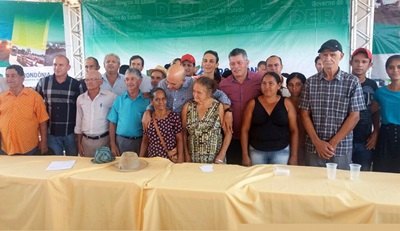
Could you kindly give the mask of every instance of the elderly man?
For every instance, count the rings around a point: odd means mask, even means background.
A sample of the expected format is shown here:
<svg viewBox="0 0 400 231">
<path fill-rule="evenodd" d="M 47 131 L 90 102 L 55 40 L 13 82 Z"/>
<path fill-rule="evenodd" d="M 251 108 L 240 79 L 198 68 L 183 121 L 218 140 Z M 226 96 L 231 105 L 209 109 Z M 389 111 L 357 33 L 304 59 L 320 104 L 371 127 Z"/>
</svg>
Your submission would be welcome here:
<svg viewBox="0 0 400 231">
<path fill-rule="evenodd" d="M 141 121 L 143 115 L 150 102 L 149 99 L 143 97 L 143 95 L 139 89 L 142 78 L 140 71 L 134 68 L 130 68 L 126 71 L 125 78 L 125 82 L 127 90 L 115 100 L 107 118 L 109 120 L 110 144 L 113 155 L 117 156 L 126 151 L 133 151 L 139 154 L 143 131 Z"/>
<path fill-rule="evenodd" d="M 53 64 L 54 74 L 40 79 L 36 87 L 36 91 L 43 97 L 49 114 L 50 115 L 49 126 L 48 145 L 52 152 L 57 155 L 63 155 L 65 150 L 65 155 L 77 155 L 77 150 L 74 131 L 76 116 L 76 101 L 79 95 L 83 93 L 83 86 L 79 81 L 67 75 L 70 68 L 69 61 L 67 57 L 63 55 L 57 55 L 54 59 Z"/>
<path fill-rule="evenodd" d="M 0 136 L 2 147 L 1 153 L 9 155 L 22 154 L 28 155 L 37 154 L 39 145 L 41 154 L 47 153 L 48 149 L 47 142 L 47 121 L 49 118 L 42 97 L 36 92 L 30 88 L 26 88 L 23 86 L 24 76 L 24 72 L 22 67 L 18 65 L 11 65 L 6 68 L 6 79 L 9 86 L 9 90 L 0 94 Z"/>
<path fill-rule="evenodd" d="M 274 72 L 281 76 L 281 82 L 282 86 L 281 88 L 282 96 L 286 97 L 290 97 L 290 93 L 287 88 L 286 83 L 286 79 L 282 74 L 283 65 L 282 60 L 279 56 L 273 55 L 272 55 L 266 59 L 266 72 Z"/>
<path fill-rule="evenodd" d="M 124 75 L 120 74 L 119 75 L 120 60 L 119 56 L 115 54 L 111 53 L 105 56 L 103 64 L 106 71 L 102 76 L 103 80 L 103 82 L 101 86 L 101 89 L 108 90 L 112 92 L 117 95 L 121 95 L 122 94 L 126 91 L 126 87 L 124 79 Z"/>
<path fill-rule="evenodd" d="M 75 132 L 77 135 L 77 139 L 78 153 L 82 156 L 89 157 L 93 157 L 97 148 L 104 146 L 109 146 L 109 124 L 107 118 L 109 112 L 116 97 L 116 95 L 108 90 L 100 89 L 103 80 L 100 73 L 96 70 L 89 70 L 86 74 L 84 81 L 86 81 L 87 91 L 79 96 L 77 100 L 77 110 Z"/>
<path fill-rule="evenodd" d="M 359 119 L 360 115 L 360 111 L 366 109 L 364 102 L 361 85 L 356 77 L 339 69 L 339 63 L 344 56 L 341 44 L 336 40 L 332 39 L 325 42 L 318 51 L 320 55 L 323 65 L 323 70 L 307 79 L 301 97 L 299 106 L 304 127 L 307 133 L 305 148 L 305 159 L 306 165 L 313 166 L 324 166 L 328 162 L 334 162 L 338 164 L 338 168 L 343 169 L 348 169 L 352 159 L 352 147 L 353 135 L 352 131 Z"/>
<path fill-rule="evenodd" d="M 184 104 L 189 100 L 193 99 L 193 87 L 194 79 L 190 77 L 185 77 L 185 72 L 184 67 L 178 64 L 173 64 L 168 70 L 167 77 L 159 82 L 158 86 L 166 91 L 167 95 L 167 107 L 173 111 L 180 113 Z M 214 98 L 215 98 L 224 104 L 225 108 L 229 108 L 231 103 L 229 99 L 223 91 L 217 90 L 214 94 Z"/>
<path fill-rule="evenodd" d="M 219 88 L 228 95 L 232 102 L 231 108 L 233 115 L 233 138 L 226 154 L 227 162 L 229 164 L 241 164 L 248 165 L 248 160 L 242 160 L 242 155 L 240 139 L 240 135 L 242 119 L 242 115 L 246 106 L 249 101 L 260 94 L 261 94 L 261 76 L 253 72 L 248 71 L 249 63 L 246 50 L 239 48 L 234 48 L 229 54 L 229 63 L 232 74 L 222 80 L 219 85 Z"/>
<path fill-rule="evenodd" d="M 193 85 L 195 80 L 191 77 L 185 77 L 185 71 L 183 66 L 179 64 L 174 64 L 167 70 L 167 77 L 159 82 L 158 87 L 162 88 L 166 92 L 167 98 L 167 108 L 175 112 L 180 114 L 185 103 L 193 98 Z M 227 110 L 225 114 L 224 121 L 225 126 L 227 126 L 228 130 L 232 131 L 232 114 L 230 111 L 230 106 L 231 102 L 225 93 L 218 89 L 213 95 L 215 98 L 223 104 L 225 109 Z M 151 119 L 149 111 L 147 111 L 144 116 L 142 121 L 144 129 L 145 127 L 146 129 Z"/>
</svg>

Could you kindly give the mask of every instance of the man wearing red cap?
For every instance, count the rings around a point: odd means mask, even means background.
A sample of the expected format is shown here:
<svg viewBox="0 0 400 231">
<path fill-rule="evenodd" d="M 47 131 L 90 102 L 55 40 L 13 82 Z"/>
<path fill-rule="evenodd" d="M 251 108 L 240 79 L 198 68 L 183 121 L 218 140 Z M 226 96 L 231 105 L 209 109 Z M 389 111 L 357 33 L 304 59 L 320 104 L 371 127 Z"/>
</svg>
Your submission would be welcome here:
<svg viewBox="0 0 400 231">
<path fill-rule="evenodd" d="M 195 63 L 195 59 L 192 55 L 188 54 L 186 54 L 182 56 L 181 59 L 182 66 L 184 67 L 185 72 L 185 76 L 187 77 L 191 77 L 195 75 L 196 70 Z"/>
<path fill-rule="evenodd" d="M 353 131 L 353 149 L 352 162 L 362 165 L 361 170 L 365 171 L 369 171 L 371 167 L 373 151 L 372 151 L 375 147 L 377 140 L 377 136 L 379 128 L 379 113 L 376 113 L 371 106 L 371 104 L 375 92 L 378 87 L 376 82 L 366 77 L 366 73 L 372 65 L 372 54 L 367 48 L 358 48 L 353 53 L 350 62 L 352 69 L 352 74 L 356 76 L 361 84 L 367 109 L 360 111 L 360 119 Z"/>
</svg>

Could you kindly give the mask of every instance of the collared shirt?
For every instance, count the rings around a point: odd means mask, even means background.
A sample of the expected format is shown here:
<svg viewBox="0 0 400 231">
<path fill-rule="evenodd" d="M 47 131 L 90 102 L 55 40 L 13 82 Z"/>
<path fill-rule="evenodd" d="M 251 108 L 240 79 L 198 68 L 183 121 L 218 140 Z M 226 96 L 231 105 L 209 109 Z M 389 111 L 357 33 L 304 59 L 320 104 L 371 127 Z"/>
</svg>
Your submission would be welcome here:
<svg viewBox="0 0 400 231">
<path fill-rule="evenodd" d="M 116 97 L 115 94 L 107 90 L 100 89 L 100 91 L 93 100 L 89 97 L 88 92 L 86 92 L 80 95 L 77 100 L 77 111 L 75 131 L 76 134 L 83 134 L 91 136 L 97 136 L 103 134 L 109 130 L 107 116 L 111 108 Z"/>
<path fill-rule="evenodd" d="M 17 153 L 25 153 L 38 146 L 39 140 L 39 125 L 49 119 L 45 105 L 41 96 L 31 88 L 24 88 L 18 96 L 16 96 L 9 91 L 3 92 L 0 96 L 0 123 L 1 143 L 1 147 L 4 152 L 10 155 Z"/>
<path fill-rule="evenodd" d="M 36 87 L 36 91 L 44 98 L 45 104 L 50 117 L 48 129 L 49 129 L 49 134 L 56 136 L 66 136 L 70 134 L 74 133 L 74 130 L 76 118 L 76 101 L 79 95 L 83 93 L 83 88 L 81 82 L 69 76 L 67 78 L 63 83 L 58 83 L 55 79 L 55 75 L 51 75 L 40 79 Z"/>
<path fill-rule="evenodd" d="M 261 77 L 259 74 L 252 72 L 248 72 L 246 79 L 241 83 L 239 82 L 231 75 L 224 79 L 220 82 L 219 87 L 223 92 L 225 92 L 230 99 L 232 103 L 231 107 L 233 115 L 233 128 L 234 132 L 233 134 L 233 138 L 240 139 L 240 133 L 242 121 L 242 116 L 244 112 L 246 106 L 250 100 L 256 97 L 261 94 Z"/>
<path fill-rule="evenodd" d="M 124 93 L 127 89 L 124 79 L 124 75 L 120 74 L 118 74 L 116 81 L 115 81 L 113 86 L 111 86 L 111 85 L 107 78 L 106 74 L 105 72 L 102 76 L 103 82 L 101 86 L 101 89 L 108 90 L 112 92 L 118 96 Z"/>
<path fill-rule="evenodd" d="M 108 90 L 112 92 L 117 95 L 120 95 L 126 91 L 127 89 L 125 82 L 125 78 L 123 74 L 118 74 L 118 76 L 113 86 L 112 87 L 106 76 L 105 72 L 102 76 L 103 80 L 103 84 L 101 85 L 101 89 Z M 139 88 L 141 92 L 146 93 L 151 91 L 152 90 L 151 79 L 146 75 L 142 74 L 142 80 L 141 84 Z"/>
<path fill-rule="evenodd" d="M 282 94 L 282 96 L 286 97 L 290 97 L 291 95 L 287 87 L 287 82 L 286 84 L 287 78 L 283 76 L 281 76 L 283 81 L 282 80 L 282 85 L 280 86 L 282 86 L 280 90 Z"/>
<path fill-rule="evenodd" d="M 143 95 L 140 91 L 138 95 L 134 100 L 130 97 L 127 91 L 116 98 L 110 111 L 107 118 L 112 123 L 116 124 L 116 134 L 123 136 L 131 137 L 136 136 L 134 137 L 142 136 L 143 132 L 141 121 L 144 113 L 146 109 L 150 102 L 150 100 L 143 97 Z"/>
<path fill-rule="evenodd" d="M 299 107 L 300 109 L 310 111 L 311 117 L 316 133 L 321 140 L 328 141 L 337 133 L 343 124 L 350 112 L 360 111 L 366 109 L 361 85 L 356 77 L 343 71 L 339 70 L 332 81 L 328 81 L 323 72 L 318 73 L 307 79 L 301 97 Z M 353 134 L 351 131 L 336 147 L 335 155 L 338 156 L 350 155 L 352 152 L 352 144 Z M 316 153 L 317 155 L 315 147 L 312 143 L 308 135 L 306 137 L 306 153 Z"/>
<path fill-rule="evenodd" d="M 164 89 L 167 95 L 167 107 L 173 111 L 173 112 L 180 113 L 182 110 L 184 104 L 188 101 L 192 99 L 193 99 L 193 85 L 195 80 L 191 77 L 186 77 L 184 82 L 181 88 L 177 90 L 171 90 L 167 88 L 167 86 L 166 79 L 161 80 L 157 86 L 163 89 Z M 213 97 L 223 104 L 227 105 L 231 105 L 231 102 L 227 95 L 223 92 L 219 90 L 218 90 L 214 92 Z"/>
</svg>

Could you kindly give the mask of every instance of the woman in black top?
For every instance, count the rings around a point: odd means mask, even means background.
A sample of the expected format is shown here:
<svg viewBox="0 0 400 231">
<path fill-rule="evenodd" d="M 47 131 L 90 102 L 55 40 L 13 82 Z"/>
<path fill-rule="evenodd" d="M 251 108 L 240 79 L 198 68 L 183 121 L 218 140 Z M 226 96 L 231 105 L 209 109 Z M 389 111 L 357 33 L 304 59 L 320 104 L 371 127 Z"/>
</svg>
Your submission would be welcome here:
<svg viewBox="0 0 400 231">
<path fill-rule="evenodd" d="M 241 138 L 243 165 L 249 166 L 253 164 L 286 164 L 297 165 L 298 137 L 298 132 L 296 110 L 292 102 L 288 99 L 283 97 L 280 92 L 281 84 L 281 79 L 278 74 L 271 72 L 264 73 L 261 83 L 261 88 L 262 94 L 249 102 L 244 112 L 241 131 Z"/>
</svg>

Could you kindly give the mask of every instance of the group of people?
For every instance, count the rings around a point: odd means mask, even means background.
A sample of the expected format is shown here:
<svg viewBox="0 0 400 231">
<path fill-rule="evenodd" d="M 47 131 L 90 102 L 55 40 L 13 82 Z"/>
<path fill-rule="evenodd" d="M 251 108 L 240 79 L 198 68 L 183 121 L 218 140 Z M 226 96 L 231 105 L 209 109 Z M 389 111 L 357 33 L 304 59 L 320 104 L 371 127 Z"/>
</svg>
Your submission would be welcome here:
<svg viewBox="0 0 400 231">
<path fill-rule="evenodd" d="M 159 65 L 149 71 L 150 77 L 143 74 L 144 60 L 140 55 L 131 56 L 128 67 L 122 71 L 119 57 L 114 54 L 105 55 L 104 63 L 105 74 L 99 73 L 100 65 L 96 58 L 90 57 L 85 60 L 85 77 L 81 82 L 67 75 L 70 66 L 68 58 L 62 55 L 56 56 L 53 63 L 54 74 L 40 79 L 35 90 L 23 87 L 24 73 L 22 67 L 13 64 L 6 68 L 6 78 L 9 89 L 0 94 L 0 120 L 1 152 L 8 155 L 41 153 L 45 154 L 93 156 L 98 148 L 108 146 L 115 157 L 126 151 L 133 151 L 144 157 L 165 157 L 176 163 L 185 162 L 250 165 L 259 164 L 281 164 L 323 166 L 328 162 L 336 162 L 341 169 L 348 169 L 351 162 L 360 163 L 363 170 L 400 172 L 400 55 L 393 55 L 387 61 L 385 66 L 392 83 L 379 89 L 374 81 L 365 77 L 372 64 L 372 53 L 364 48 L 355 49 L 350 60 L 352 74 L 346 73 L 338 67 L 344 56 L 340 42 L 332 39 L 322 44 L 315 62 L 317 73 L 309 78 L 298 72 L 284 75 L 282 59 L 274 54 L 258 64 L 258 72 L 249 72 L 249 61 L 245 50 L 236 47 L 229 54 L 230 75 L 222 79 L 218 71 L 218 52 L 209 50 L 204 53 L 201 64 L 203 73 L 195 77 L 195 58 L 188 53 L 172 62 L 167 69 Z"/>
</svg>

